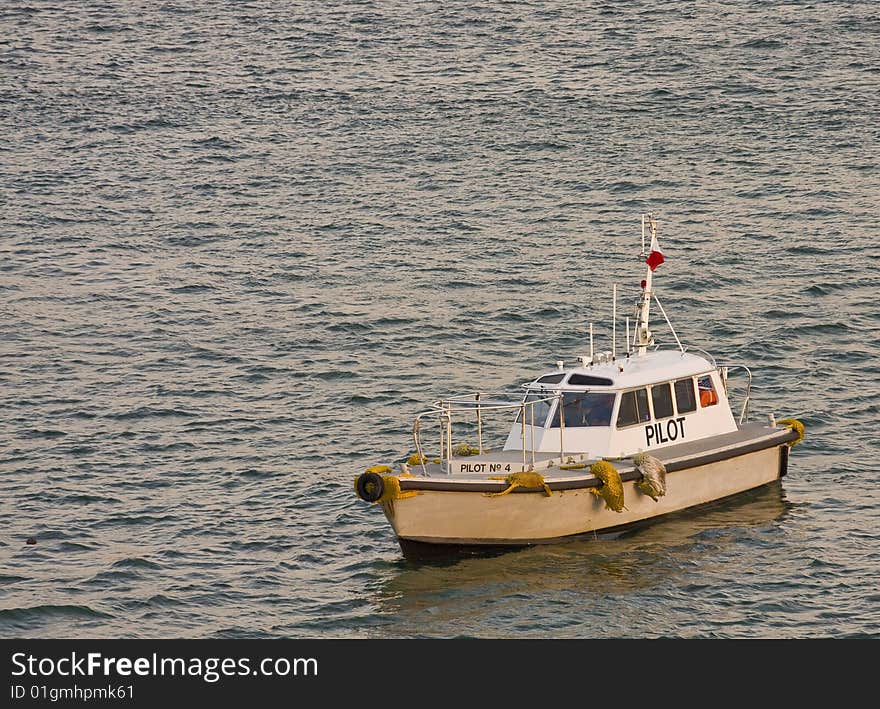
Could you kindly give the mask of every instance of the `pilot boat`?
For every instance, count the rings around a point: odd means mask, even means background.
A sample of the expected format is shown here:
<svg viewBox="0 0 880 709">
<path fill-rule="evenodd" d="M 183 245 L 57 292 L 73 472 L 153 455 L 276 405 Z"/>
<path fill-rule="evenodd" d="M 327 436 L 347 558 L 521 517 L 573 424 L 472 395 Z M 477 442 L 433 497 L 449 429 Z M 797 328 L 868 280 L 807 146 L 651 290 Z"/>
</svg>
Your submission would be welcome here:
<svg viewBox="0 0 880 709">
<path fill-rule="evenodd" d="M 590 323 L 590 351 L 572 367 L 559 360 L 554 369 L 540 373 L 515 393 L 474 392 L 442 399 L 415 416 L 412 432 L 415 452 L 397 466 L 373 465 L 354 479 L 358 497 L 382 508 L 405 555 L 422 555 L 430 550 L 521 546 L 552 542 L 579 535 L 618 532 L 654 518 L 720 500 L 768 484 L 786 475 L 790 449 L 804 438 L 804 426 L 796 418 L 749 421 L 752 373 L 745 365 L 718 363 L 709 353 L 682 345 L 654 289 L 654 271 L 666 260 L 658 244 L 656 219 L 649 213 L 642 216 L 642 249 L 646 272 L 635 304 L 633 333 L 626 318 L 626 347 L 616 351 L 616 285 L 614 291 L 612 351 L 594 352 L 593 327 Z M 510 416 L 510 430 L 502 446 L 487 446 L 483 434 L 491 417 Z M 658 345 L 649 324 L 652 303 L 656 304 L 676 342 L 673 347 Z M 741 406 L 735 416 L 732 404 L 732 372 L 745 375 Z M 426 447 L 428 427 L 434 428 L 430 454 Z M 462 436 L 475 436 L 477 444 L 461 443 Z M 650 247 L 646 250 L 646 226 L 650 232 Z"/>
</svg>

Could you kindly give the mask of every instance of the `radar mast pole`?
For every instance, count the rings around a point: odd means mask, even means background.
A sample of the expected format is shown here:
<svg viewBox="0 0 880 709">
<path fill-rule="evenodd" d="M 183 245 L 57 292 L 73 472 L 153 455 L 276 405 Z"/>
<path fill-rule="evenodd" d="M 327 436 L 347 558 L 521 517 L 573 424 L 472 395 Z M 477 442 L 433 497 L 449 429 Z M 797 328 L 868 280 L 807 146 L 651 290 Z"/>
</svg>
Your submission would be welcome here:
<svg viewBox="0 0 880 709">
<path fill-rule="evenodd" d="M 649 315 L 651 299 L 653 294 L 652 287 L 652 278 L 653 272 L 650 265 L 646 265 L 646 277 L 642 284 L 642 294 L 638 313 L 637 336 L 638 355 L 645 355 L 647 346 L 654 344 L 654 337 L 649 328 Z M 656 223 L 652 214 L 642 214 L 642 257 L 646 258 L 645 247 L 645 221 L 647 217 L 650 228 L 651 234 L 650 250 L 657 250 Z"/>
</svg>

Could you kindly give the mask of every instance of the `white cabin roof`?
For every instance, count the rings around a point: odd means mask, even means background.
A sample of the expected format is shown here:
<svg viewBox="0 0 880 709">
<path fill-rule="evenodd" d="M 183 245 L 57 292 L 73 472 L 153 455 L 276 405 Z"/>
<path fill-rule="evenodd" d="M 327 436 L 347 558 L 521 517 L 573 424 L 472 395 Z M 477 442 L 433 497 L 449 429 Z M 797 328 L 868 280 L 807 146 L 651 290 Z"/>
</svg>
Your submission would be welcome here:
<svg viewBox="0 0 880 709">
<path fill-rule="evenodd" d="M 678 350 L 658 350 L 639 355 L 622 356 L 613 361 L 581 367 L 575 367 L 547 372 L 529 384 L 530 388 L 536 385 L 550 389 L 593 388 L 620 390 L 652 384 L 710 372 L 715 368 L 712 363 L 700 356 Z M 594 383 L 583 384 L 569 383 L 572 374 L 603 378 L 612 381 L 612 385 Z M 555 383 L 547 382 L 537 383 L 541 377 L 564 374 L 562 381 Z"/>
</svg>

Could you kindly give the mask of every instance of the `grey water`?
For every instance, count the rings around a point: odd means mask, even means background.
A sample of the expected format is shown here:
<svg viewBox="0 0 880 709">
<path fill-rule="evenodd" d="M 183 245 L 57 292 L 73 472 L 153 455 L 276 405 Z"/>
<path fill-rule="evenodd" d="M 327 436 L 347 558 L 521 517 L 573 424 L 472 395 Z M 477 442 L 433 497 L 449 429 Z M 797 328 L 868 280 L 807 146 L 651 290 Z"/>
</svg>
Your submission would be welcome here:
<svg viewBox="0 0 880 709">
<path fill-rule="evenodd" d="M 880 9 L 875 2 L 516 2 L 512 1 L 130 2 L 7 0 L 0 7 L 0 633 L 9 638 L 452 638 L 804 638 L 880 636 L 880 387 L 878 383 L 880 196 Z M 611 285 L 620 290 L 619 337 L 642 275 L 640 216 L 653 212 L 666 262 L 655 271 L 658 294 L 681 341 L 753 371 L 752 418 L 796 416 L 807 426 L 783 480 L 730 501 L 683 513 L 615 538 L 583 538 L 501 554 L 425 561 L 405 559 L 381 510 L 356 498 L 352 480 L 369 465 L 398 463 L 412 453 L 411 419 L 435 399 L 454 392 L 506 390 L 587 352 L 589 322 L 595 323 L 597 348 L 611 349 Z M 655 311 L 658 341 L 674 345 L 673 335 Z"/>
</svg>

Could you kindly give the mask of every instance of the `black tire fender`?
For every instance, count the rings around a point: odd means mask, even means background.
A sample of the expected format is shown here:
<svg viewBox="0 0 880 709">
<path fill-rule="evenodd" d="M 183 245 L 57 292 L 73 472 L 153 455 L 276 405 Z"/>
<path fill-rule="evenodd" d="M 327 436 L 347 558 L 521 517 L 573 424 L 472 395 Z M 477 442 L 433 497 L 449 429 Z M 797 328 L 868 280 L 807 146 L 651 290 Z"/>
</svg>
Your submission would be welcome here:
<svg viewBox="0 0 880 709">
<path fill-rule="evenodd" d="M 385 485 L 384 480 L 381 475 L 374 473 L 367 472 L 358 476 L 355 485 L 358 496 L 363 500 L 371 503 L 379 500 L 384 492 Z"/>
</svg>

